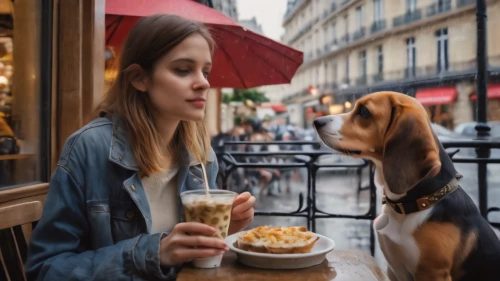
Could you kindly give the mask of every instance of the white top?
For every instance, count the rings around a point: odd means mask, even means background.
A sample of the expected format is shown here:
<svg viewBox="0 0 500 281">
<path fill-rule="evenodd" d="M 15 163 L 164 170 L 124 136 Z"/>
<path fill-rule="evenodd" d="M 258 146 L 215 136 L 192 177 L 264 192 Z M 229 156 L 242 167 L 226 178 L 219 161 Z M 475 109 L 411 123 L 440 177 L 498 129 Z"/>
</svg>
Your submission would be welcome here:
<svg viewBox="0 0 500 281">
<path fill-rule="evenodd" d="M 178 222 L 179 212 L 178 212 L 177 189 L 178 188 L 177 181 L 177 176 L 178 168 L 174 167 L 161 173 L 152 175 L 148 177 L 143 177 L 141 180 L 143 186 L 146 193 L 150 208 L 152 223 L 152 233 L 166 232 L 170 232 Z"/>
</svg>

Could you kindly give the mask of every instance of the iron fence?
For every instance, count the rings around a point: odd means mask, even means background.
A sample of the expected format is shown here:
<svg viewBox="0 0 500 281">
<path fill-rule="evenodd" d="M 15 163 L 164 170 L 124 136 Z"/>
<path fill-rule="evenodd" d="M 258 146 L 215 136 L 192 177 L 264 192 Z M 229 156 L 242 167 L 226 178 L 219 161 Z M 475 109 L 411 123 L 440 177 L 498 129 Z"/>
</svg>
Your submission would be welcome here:
<svg viewBox="0 0 500 281">
<path fill-rule="evenodd" d="M 319 150 L 305 151 L 300 150 L 271 152 L 267 151 L 257 152 L 228 151 L 227 148 L 242 145 L 257 145 L 261 146 L 280 145 L 320 145 L 316 142 L 306 141 L 284 141 L 264 142 L 230 141 L 217 148 L 218 158 L 222 163 L 219 175 L 222 180 L 222 189 L 229 189 L 228 180 L 236 168 L 261 168 L 294 169 L 305 168 L 307 172 L 307 194 L 299 193 L 299 207 L 294 212 L 283 212 L 256 210 L 255 215 L 260 216 L 302 217 L 307 219 L 308 228 L 316 232 L 316 220 L 329 218 L 365 220 L 370 221 L 370 249 L 373 256 L 375 251 L 375 236 L 373 228 L 373 222 L 376 217 L 377 196 L 374 181 L 374 164 L 363 159 L 359 164 L 319 164 L 317 160 L 322 156 L 331 155 L 332 152 Z M 317 171 L 323 168 L 347 168 L 355 170 L 358 177 L 357 195 L 359 201 L 359 192 L 369 190 L 369 207 L 366 213 L 358 215 L 337 214 L 324 211 L 317 207 L 316 189 Z M 446 149 L 476 148 L 477 157 L 457 157 L 456 151 L 448 152 L 454 163 L 477 163 L 479 201 L 478 205 L 481 215 L 488 220 L 488 214 L 492 212 L 500 212 L 500 206 L 488 207 L 487 164 L 500 164 L 500 158 L 490 158 L 490 149 L 500 149 L 500 142 L 479 139 L 465 141 L 441 142 Z M 279 157 L 284 158 L 298 155 L 307 156 L 306 160 L 300 162 L 286 163 L 266 163 L 262 162 L 250 163 L 239 160 L 249 157 Z M 369 186 L 361 186 L 361 176 L 363 168 L 369 168 Z M 489 222 L 494 226 L 500 228 L 500 222 Z"/>
</svg>

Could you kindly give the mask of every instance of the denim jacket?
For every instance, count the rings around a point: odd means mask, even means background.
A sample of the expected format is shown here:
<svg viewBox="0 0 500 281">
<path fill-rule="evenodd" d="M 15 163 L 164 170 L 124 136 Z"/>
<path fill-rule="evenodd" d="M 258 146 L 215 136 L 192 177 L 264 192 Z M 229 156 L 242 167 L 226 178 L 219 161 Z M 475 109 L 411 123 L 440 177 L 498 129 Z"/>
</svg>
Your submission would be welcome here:
<svg viewBox="0 0 500 281">
<path fill-rule="evenodd" d="M 138 168 L 132 149 L 128 141 L 125 127 L 118 117 L 96 119 L 69 137 L 63 148 L 57 167 L 52 177 L 42 216 L 32 233 L 25 269 L 29 280 L 51 281 L 62 280 L 166 280 L 175 279 L 179 267 L 160 267 L 159 252 L 160 241 L 167 233 L 151 234 L 152 223 L 150 210 L 146 195 L 137 172 Z M 178 193 L 188 190 L 204 188 L 204 182 L 200 165 L 185 151 L 178 169 Z M 216 188 L 215 180 L 218 170 L 215 154 L 212 149 L 206 169 L 210 188 Z M 178 200 L 180 220 L 184 219 L 179 195 Z"/>
</svg>

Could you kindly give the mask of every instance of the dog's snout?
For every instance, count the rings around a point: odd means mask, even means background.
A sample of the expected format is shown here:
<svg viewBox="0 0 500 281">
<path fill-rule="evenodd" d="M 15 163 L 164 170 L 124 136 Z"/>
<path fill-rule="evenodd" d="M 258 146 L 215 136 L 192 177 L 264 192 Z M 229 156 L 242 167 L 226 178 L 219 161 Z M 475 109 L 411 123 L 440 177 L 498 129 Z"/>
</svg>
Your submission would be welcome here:
<svg viewBox="0 0 500 281">
<path fill-rule="evenodd" d="M 327 124 L 331 121 L 331 118 L 329 117 L 320 117 L 316 119 L 315 118 L 314 122 L 313 122 L 316 129 L 320 129 L 321 128 Z"/>
</svg>

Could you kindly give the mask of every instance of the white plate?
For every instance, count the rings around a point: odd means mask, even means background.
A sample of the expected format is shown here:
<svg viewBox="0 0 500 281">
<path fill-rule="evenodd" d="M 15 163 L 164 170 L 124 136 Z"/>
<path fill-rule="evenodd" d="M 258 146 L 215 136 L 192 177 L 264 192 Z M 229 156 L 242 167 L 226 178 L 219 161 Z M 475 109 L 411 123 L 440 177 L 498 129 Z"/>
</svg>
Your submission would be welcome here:
<svg viewBox="0 0 500 281">
<path fill-rule="evenodd" d="M 313 247 L 310 253 L 296 254 L 280 254 L 260 253 L 245 251 L 238 248 L 234 245 L 238 238 L 238 237 L 241 232 L 228 236 L 225 240 L 229 248 L 236 253 L 239 262 L 245 265 L 253 267 L 271 269 L 294 269 L 310 267 L 320 264 L 325 260 L 327 254 L 335 248 L 335 242 L 331 239 L 319 234 L 316 234 L 319 238 Z"/>
</svg>

